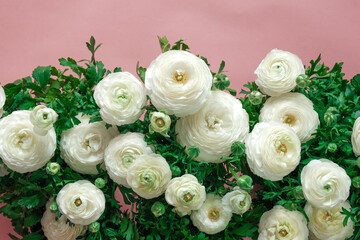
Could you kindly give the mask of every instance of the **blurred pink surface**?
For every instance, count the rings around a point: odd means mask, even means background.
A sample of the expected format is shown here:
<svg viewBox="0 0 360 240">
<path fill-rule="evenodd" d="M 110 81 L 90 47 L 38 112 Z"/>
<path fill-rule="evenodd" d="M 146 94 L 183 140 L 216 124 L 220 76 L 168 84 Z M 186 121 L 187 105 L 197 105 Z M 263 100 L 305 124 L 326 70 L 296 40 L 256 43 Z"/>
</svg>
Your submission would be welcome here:
<svg viewBox="0 0 360 240">
<path fill-rule="evenodd" d="M 177 1 L 169 0 L 147 1 L 94 0 L 60 1 L 48 1 L 44 0 L 24 1 L 15 0 L 11 1 L 0 0 L 0 30 L 1 34 L 0 43 L 0 84 L 4 85 L 17 79 L 31 75 L 32 70 L 39 65 L 58 65 L 57 58 L 70 56 L 78 60 L 91 57 L 84 43 L 93 35 L 98 42 L 103 44 L 97 53 L 97 59 L 102 60 L 107 68 L 112 69 L 118 66 L 134 74 L 137 61 L 146 68 L 160 53 L 157 37 L 166 35 L 172 43 L 184 37 L 192 52 L 207 57 L 213 71 L 217 70 L 222 59 L 226 61 L 225 69 L 231 81 L 231 87 L 239 91 L 245 82 L 254 80 L 254 70 L 269 51 L 274 48 L 290 51 L 300 57 L 306 65 L 321 52 L 324 62 L 332 67 L 335 62 L 345 62 L 344 67 L 345 77 L 350 79 L 360 71 L 360 28 L 359 1 L 352 0 L 344 1 L 307 0 L 299 1 L 280 0 L 276 1 L 262 0 L 253 1 L 237 0 L 220 1 L 216 0 L 199 1 L 189 0 Z M 11 232 L 9 220 L 0 216 L 0 239 L 9 239 L 7 233 Z"/>
</svg>

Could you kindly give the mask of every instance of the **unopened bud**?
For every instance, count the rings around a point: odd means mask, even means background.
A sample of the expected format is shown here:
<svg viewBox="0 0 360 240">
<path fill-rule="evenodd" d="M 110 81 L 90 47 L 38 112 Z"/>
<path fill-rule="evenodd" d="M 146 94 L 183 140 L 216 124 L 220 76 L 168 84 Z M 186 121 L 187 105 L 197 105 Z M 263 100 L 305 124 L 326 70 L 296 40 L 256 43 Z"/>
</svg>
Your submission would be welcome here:
<svg viewBox="0 0 360 240">
<path fill-rule="evenodd" d="M 253 182 L 252 178 L 250 176 L 246 175 L 243 175 L 238 179 L 237 184 L 240 188 L 247 191 L 251 191 L 253 188 L 252 184 Z"/>
<path fill-rule="evenodd" d="M 305 74 L 301 74 L 297 77 L 296 82 L 297 86 L 300 88 L 304 88 L 308 87 L 309 83 L 309 77 Z"/>
<path fill-rule="evenodd" d="M 58 163 L 54 162 L 49 162 L 47 165 L 46 170 L 48 174 L 53 175 L 57 174 L 60 169 L 60 165 Z"/>
<path fill-rule="evenodd" d="M 90 224 L 89 228 L 90 232 L 95 233 L 99 231 L 100 229 L 100 223 L 98 222 L 94 222 Z"/>
<path fill-rule="evenodd" d="M 328 147 L 328 151 L 332 153 L 335 153 L 337 150 L 337 145 L 334 143 L 329 143 L 327 149 Z"/>
<path fill-rule="evenodd" d="M 352 179 L 352 183 L 355 188 L 360 188 L 360 176 L 357 176 Z"/>
<path fill-rule="evenodd" d="M 95 186 L 99 188 L 99 189 L 103 188 L 106 184 L 105 180 L 102 178 L 97 178 L 95 181 Z"/>
<path fill-rule="evenodd" d="M 188 154 L 192 159 L 196 159 L 200 153 L 200 149 L 198 147 L 194 146 L 190 146 L 188 149 Z"/>
<path fill-rule="evenodd" d="M 299 186 L 295 187 L 292 191 L 294 197 L 299 200 L 300 199 L 304 199 L 303 191 L 302 190 L 302 186 Z"/>
<path fill-rule="evenodd" d="M 237 141 L 233 143 L 231 147 L 231 152 L 235 155 L 242 155 L 245 151 L 245 147 L 244 143 Z"/>
<path fill-rule="evenodd" d="M 227 193 L 227 189 L 223 186 L 220 186 L 217 191 L 218 194 L 221 195 L 225 195 Z"/>
<path fill-rule="evenodd" d="M 336 117 L 333 113 L 329 112 L 326 112 L 324 115 L 324 120 L 327 126 L 329 126 L 336 122 Z"/>
<path fill-rule="evenodd" d="M 252 91 L 249 95 L 249 99 L 250 103 L 254 105 L 258 105 L 262 103 L 263 96 L 262 93 L 256 90 Z"/>
<path fill-rule="evenodd" d="M 56 201 L 52 201 L 54 202 L 50 205 L 50 208 L 49 206 L 50 211 L 54 213 L 58 211 L 58 207 L 56 203 Z"/>
<path fill-rule="evenodd" d="M 158 202 L 156 202 L 152 205 L 151 210 L 155 217 L 159 217 L 163 215 L 165 212 L 165 207 L 163 203 L 156 201 Z"/>
<path fill-rule="evenodd" d="M 181 171 L 180 167 L 179 167 L 175 165 L 176 166 L 173 166 L 171 167 L 172 177 L 179 177 L 181 175 Z"/>
</svg>

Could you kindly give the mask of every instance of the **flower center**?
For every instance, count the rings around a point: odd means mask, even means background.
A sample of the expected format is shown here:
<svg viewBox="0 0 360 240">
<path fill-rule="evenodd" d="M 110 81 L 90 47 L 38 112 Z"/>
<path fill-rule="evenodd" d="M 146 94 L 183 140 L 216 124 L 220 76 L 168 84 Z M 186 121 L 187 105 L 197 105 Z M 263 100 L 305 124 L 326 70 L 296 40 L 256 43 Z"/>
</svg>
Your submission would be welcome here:
<svg viewBox="0 0 360 240">
<path fill-rule="evenodd" d="M 144 186 L 152 186 L 156 178 L 155 174 L 151 171 L 146 171 L 142 174 L 141 174 L 140 178 L 141 182 Z"/>
<path fill-rule="evenodd" d="M 327 184 L 324 186 L 324 190 L 327 192 L 330 192 L 332 188 L 331 187 L 329 184 Z"/>
<path fill-rule="evenodd" d="M 211 208 L 208 212 L 208 216 L 211 220 L 215 220 L 215 221 L 219 219 L 220 217 L 220 212 L 219 210 L 215 208 Z"/>
<path fill-rule="evenodd" d="M 287 114 L 286 116 L 285 114 L 285 118 L 283 122 L 283 123 L 287 124 L 291 127 L 294 125 L 296 120 L 294 116 L 289 114 Z"/>
<path fill-rule="evenodd" d="M 96 134 L 88 134 L 85 138 L 83 142 L 83 146 L 86 150 L 94 152 L 96 152 L 101 148 L 101 144 L 102 144 L 100 136 Z"/>
<path fill-rule="evenodd" d="M 208 128 L 212 129 L 217 130 L 219 129 L 222 123 L 222 120 L 219 119 L 215 116 L 209 116 L 207 119 L 207 124 Z"/>
<path fill-rule="evenodd" d="M 173 76 L 173 78 L 175 82 L 176 83 L 183 84 L 187 81 L 187 77 L 183 72 L 177 71 Z"/>
<path fill-rule="evenodd" d="M 327 211 L 326 211 L 324 216 L 323 217 L 324 220 L 328 221 L 332 221 L 333 219 L 333 218 L 329 212 Z"/>
<path fill-rule="evenodd" d="M 165 121 L 161 118 L 157 118 L 155 122 L 158 127 L 160 128 L 164 126 L 165 125 Z"/>
<path fill-rule="evenodd" d="M 288 233 L 289 235 L 290 228 L 289 230 L 288 226 L 284 225 L 280 225 L 282 226 L 279 226 L 277 233 L 277 235 L 279 238 L 283 238 L 287 237 Z"/>
<path fill-rule="evenodd" d="M 240 204 L 241 207 L 245 206 L 245 202 L 243 201 L 241 201 Z"/>
<path fill-rule="evenodd" d="M 283 143 L 281 143 L 277 148 L 276 150 L 278 154 L 284 154 L 284 156 L 287 152 L 287 146 Z"/>
<path fill-rule="evenodd" d="M 289 233 L 284 229 L 283 229 L 279 231 L 279 234 L 283 237 L 284 237 Z"/>
<path fill-rule="evenodd" d="M 43 114 L 43 118 L 45 121 L 48 117 L 48 115 L 47 114 Z"/>
<path fill-rule="evenodd" d="M 133 162 L 135 158 L 133 156 L 129 155 L 125 155 L 122 159 L 123 159 L 123 162 L 125 166 L 130 166 Z"/>
<path fill-rule="evenodd" d="M 117 87 L 117 89 L 116 87 L 113 93 L 113 96 L 116 102 L 122 106 L 126 106 L 130 101 L 131 99 L 131 97 L 126 89 L 121 88 Z"/>
<path fill-rule="evenodd" d="M 30 132 L 29 134 L 27 130 L 20 130 L 17 136 L 16 143 L 17 144 L 23 149 L 29 149 L 32 145 L 32 138 Z"/>
<path fill-rule="evenodd" d="M 74 203 L 76 206 L 77 207 L 81 206 L 82 204 L 82 202 L 80 198 L 77 198 L 74 202 Z"/>
<path fill-rule="evenodd" d="M 193 195 L 192 194 L 188 192 L 189 193 L 186 193 L 183 197 L 183 198 L 185 202 L 189 202 L 193 199 Z"/>
</svg>

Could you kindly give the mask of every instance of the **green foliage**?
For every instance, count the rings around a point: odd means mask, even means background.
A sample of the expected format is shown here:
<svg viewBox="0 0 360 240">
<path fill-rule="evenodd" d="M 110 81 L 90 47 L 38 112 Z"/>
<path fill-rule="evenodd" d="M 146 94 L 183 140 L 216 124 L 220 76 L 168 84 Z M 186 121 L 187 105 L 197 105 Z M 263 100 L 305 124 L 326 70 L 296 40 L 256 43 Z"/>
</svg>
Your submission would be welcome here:
<svg viewBox="0 0 360 240">
<path fill-rule="evenodd" d="M 218 194 L 222 196 L 238 185 L 255 195 L 252 209 L 241 216 L 234 214 L 226 230 L 214 235 L 206 235 L 193 226 L 189 216 L 179 216 L 170 205 L 166 203 L 164 195 L 148 200 L 137 196 L 131 189 L 119 186 L 108 177 L 107 173 L 99 168 L 99 175 L 83 175 L 75 172 L 65 164 L 60 155 L 59 145 L 61 133 L 79 123 L 78 114 L 92 114 L 91 122 L 101 121 L 101 117 L 93 96 L 94 88 L 110 70 L 105 69 L 103 63 L 95 60 L 95 53 L 101 44 L 97 45 L 93 36 L 86 44 L 91 53 L 91 61 L 77 61 L 71 58 L 59 58 L 60 68 L 49 66 L 37 67 L 30 76 L 4 86 L 6 94 L 6 103 L 4 107 L 4 116 L 21 109 L 31 109 L 42 103 L 56 111 L 59 115 L 58 121 L 54 125 L 58 139 L 58 147 L 51 161 L 61 165 L 60 170 L 53 175 L 46 173 L 46 166 L 32 173 L 20 174 L 9 170 L 10 174 L 0 178 L 0 203 L 6 203 L 0 209 L 4 216 L 11 218 L 16 233 L 27 239 L 44 239 L 40 222 L 46 203 L 51 197 L 55 197 L 62 187 L 68 183 L 83 179 L 100 184 L 106 197 L 106 207 L 96 226 L 97 231 L 88 231 L 84 236 L 86 240 L 99 239 L 142 239 L 146 240 L 173 239 L 213 240 L 222 239 L 236 240 L 248 237 L 258 238 L 258 225 L 261 215 L 277 204 L 292 210 L 296 209 L 304 213 L 303 208 L 306 202 L 302 196 L 299 172 L 310 160 L 316 158 L 328 158 L 343 167 L 352 179 L 359 175 L 358 161 L 352 150 L 350 137 L 355 119 L 360 116 L 359 96 L 360 92 L 360 74 L 349 81 L 343 78 L 342 63 L 336 63 L 332 69 L 320 63 L 320 55 L 306 70 L 306 74 L 309 78 L 309 84 L 304 88 L 295 88 L 293 91 L 302 93 L 312 101 L 320 119 L 320 126 L 312 139 L 302 145 L 301 161 L 297 169 L 280 181 L 274 182 L 261 179 L 252 173 L 247 165 L 244 145 L 239 142 L 233 143 L 231 156 L 224 157 L 225 162 L 218 164 L 198 162 L 194 160 L 200 154 L 197 147 L 184 148 L 176 141 L 175 124 L 178 119 L 175 115 L 170 116 L 172 121 L 167 138 L 157 133 L 149 134 L 149 114 L 157 109 L 152 105 L 146 106 L 144 118 L 133 123 L 117 127 L 121 133 L 138 132 L 145 134 L 145 141 L 154 147 L 156 153 L 160 154 L 168 161 L 174 177 L 187 173 L 192 174 L 206 187 L 206 192 Z M 251 130 L 258 121 L 261 107 L 268 97 L 264 96 L 258 101 L 262 103 L 254 105 L 248 98 L 251 93 L 259 90 L 255 82 L 244 84 L 239 100 L 249 115 Z M 360 239 L 360 189 L 352 187 L 349 199 L 352 207 L 350 211 L 343 209 L 345 216 L 344 224 L 350 219 L 354 221 L 356 226 L 355 233 L 350 240 Z M 214 78 L 213 89 L 226 91 L 235 96 L 237 92 L 229 87 L 230 81 L 224 73 L 225 62 L 222 61 L 217 72 L 211 72 Z M 183 38 L 171 45 L 166 37 L 159 37 L 161 51 L 189 49 Z M 154 204 L 164 206 L 164 213 L 156 217 L 151 210 Z M 136 70 L 139 77 L 144 83 L 146 69 L 137 64 Z M 253 182 L 262 186 L 259 191 L 253 189 Z M 119 188 L 120 199 L 115 199 L 115 192 Z M 122 68 L 115 68 L 113 72 L 121 72 Z M 207 58 L 201 57 L 209 67 Z M 239 171 L 247 176 L 239 177 Z M 126 206 L 131 210 L 124 210 Z M 11 235 L 11 239 L 18 239 Z"/>
</svg>

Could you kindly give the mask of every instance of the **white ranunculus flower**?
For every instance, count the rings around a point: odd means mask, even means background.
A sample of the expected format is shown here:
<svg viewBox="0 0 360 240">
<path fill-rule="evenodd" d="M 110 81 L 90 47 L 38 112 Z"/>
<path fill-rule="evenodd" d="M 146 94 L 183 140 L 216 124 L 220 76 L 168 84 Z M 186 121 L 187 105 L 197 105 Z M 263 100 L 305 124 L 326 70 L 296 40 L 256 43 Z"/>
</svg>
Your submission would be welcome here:
<svg viewBox="0 0 360 240">
<path fill-rule="evenodd" d="M 255 73 L 257 76 L 255 82 L 259 87 L 262 92 L 270 96 L 277 96 L 284 93 L 289 92 L 296 86 L 296 79 L 300 74 L 304 74 L 305 72 L 304 66 L 301 60 L 295 55 L 289 52 L 276 49 L 272 49 L 262 61 L 255 71 Z"/>
<path fill-rule="evenodd" d="M 307 222 L 304 216 L 301 212 L 297 211 L 290 211 L 281 206 L 277 205 L 270 210 L 264 213 L 261 217 L 259 225 L 259 236 L 258 240 L 267 240 L 271 239 L 282 240 L 307 240 L 309 233 L 307 226 Z"/>
<path fill-rule="evenodd" d="M 335 163 L 327 159 L 319 159 L 310 161 L 303 169 L 301 173 L 301 181 L 303 192 L 305 198 L 312 206 L 323 209 L 328 210 L 343 202 L 348 198 L 351 184 L 351 179 L 347 174 L 345 170 Z"/>
<path fill-rule="evenodd" d="M 177 134 L 177 141 L 183 146 L 187 148 L 194 146 L 198 147 L 200 149 L 200 153 L 196 160 L 202 162 L 219 163 L 225 161 L 219 158 L 225 157 L 231 154 L 231 145 L 237 141 L 244 142 L 245 139 L 249 132 L 249 118 L 247 113 L 243 108 L 241 102 L 237 99 L 229 94 L 222 91 L 212 91 L 208 100 L 196 114 L 181 118 L 176 123 L 175 130 Z"/>
<path fill-rule="evenodd" d="M 157 132 L 166 137 L 169 137 L 168 132 L 169 129 L 171 125 L 171 117 L 163 112 L 150 112 L 149 117 L 150 122 L 149 129 L 149 133 L 152 134 L 155 132 Z"/>
<path fill-rule="evenodd" d="M 68 218 L 71 222 L 75 224 L 88 225 L 98 220 L 103 213 L 105 209 L 105 197 L 102 191 L 89 181 L 85 180 L 80 180 L 73 183 L 66 184 L 60 191 L 56 199 L 57 204 L 60 212 Z"/>
<path fill-rule="evenodd" d="M 76 224 L 70 226 L 65 215 L 63 215 L 59 218 L 56 213 L 51 212 L 50 207 L 53 201 L 53 198 L 47 202 L 46 207 L 46 211 L 45 211 L 41 220 L 42 229 L 43 229 L 45 237 L 49 240 L 74 240 L 78 237 L 84 234 L 87 230 L 87 226 Z"/>
<path fill-rule="evenodd" d="M 30 116 L 30 120 L 34 126 L 34 132 L 35 132 L 40 135 L 46 135 L 47 132 L 53 127 L 53 123 L 55 123 L 58 117 L 58 115 L 54 110 L 43 105 L 38 105 L 33 109 L 31 114 Z"/>
<path fill-rule="evenodd" d="M 358 118 L 357 118 L 353 126 L 352 134 L 351 139 L 353 151 L 355 154 L 360 155 L 360 117 Z"/>
<path fill-rule="evenodd" d="M 310 239 L 323 240 L 344 240 L 352 236 L 354 231 L 354 222 L 349 218 L 346 226 L 344 228 L 343 223 L 345 215 L 341 214 L 343 208 L 347 209 L 349 212 L 351 207 L 349 202 L 346 201 L 329 210 L 326 210 L 312 207 L 311 204 L 307 203 L 304 209 L 309 219 L 308 227 L 310 232 Z"/>
<path fill-rule="evenodd" d="M 300 162 L 301 142 L 296 134 L 288 125 L 278 122 L 273 121 L 271 122 L 265 122 L 257 123 L 254 128 L 245 141 L 245 150 L 247 157 L 247 161 L 250 168 L 253 173 L 267 180 L 276 181 L 280 180 L 294 170 Z"/>
<path fill-rule="evenodd" d="M 222 202 L 223 206 L 226 208 L 230 209 L 233 213 L 241 215 L 243 214 L 250 209 L 252 201 L 250 194 L 246 191 L 239 188 L 241 187 L 236 187 L 232 190 L 234 191 L 229 192 L 223 197 Z"/>
<path fill-rule="evenodd" d="M 96 167 L 96 165 L 103 163 L 104 156 L 104 152 L 111 138 L 118 133 L 117 129 L 113 127 L 108 129 L 106 128 L 105 123 L 101 121 L 97 122 L 89 123 L 90 117 L 89 115 L 85 115 L 81 116 L 80 113 L 77 117 L 82 123 L 73 126 L 73 128 L 67 130 L 62 133 L 60 144 L 61 156 L 72 169 L 83 174 L 98 174 Z"/>
<path fill-rule="evenodd" d="M 2 116 L 3 112 L 3 107 L 5 103 L 6 97 L 5 92 L 2 86 L 0 84 L 0 117 Z"/>
<path fill-rule="evenodd" d="M 201 107 L 209 96 L 211 91 L 212 81 L 212 75 L 209 68 L 203 60 L 196 56 L 186 51 L 176 50 L 170 50 L 160 55 L 151 63 L 146 72 L 145 77 L 145 85 L 152 103 L 159 111 L 165 110 L 169 115 L 174 114 L 179 117 L 181 117 L 196 113 Z"/>
<path fill-rule="evenodd" d="M 149 199 L 157 197 L 164 193 L 172 175 L 169 165 L 165 159 L 161 155 L 155 154 L 145 154 L 136 157 L 135 161 L 128 167 L 127 181 L 131 188 L 140 196 L 144 198 Z"/>
<path fill-rule="evenodd" d="M 139 119 L 141 115 L 144 111 L 143 108 L 146 104 L 147 101 L 145 88 L 139 80 L 129 72 L 116 72 L 108 75 L 97 84 L 94 93 L 94 98 L 100 109 L 100 113 L 103 120 L 107 123 L 117 125 L 129 124 L 134 122 Z"/>
<path fill-rule="evenodd" d="M 33 125 L 30 120 L 31 111 L 22 110 L 20 111 L 16 111 L 5 117 L 0 120 L 0 157 L 7 166 L 9 168 L 14 171 L 21 173 L 30 172 L 37 170 L 42 167 L 53 157 L 56 147 L 56 136 L 55 131 L 52 127 L 45 136 L 38 135 L 33 130 Z"/>
<path fill-rule="evenodd" d="M 174 178 L 170 181 L 167 187 L 165 194 L 165 198 L 167 203 L 175 207 L 177 211 L 183 215 L 187 215 L 189 211 L 199 209 L 205 200 L 206 198 L 206 194 L 205 187 L 200 184 L 199 183 L 196 177 L 190 174 L 186 174 L 182 176 Z"/>
<path fill-rule="evenodd" d="M 318 114 L 313 108 L 313 103 L 306 97 L 300 93 L 286 93 L 279 96 L 271 97 L 266 101 L 260 113 L 259 120 L 260 122 L 279 121 L 283 123 L 288 124 L 296 133 L 300 139 L 301 142 L 305 142 L 313 138 L 312 134 L 316 131 L 320 123 L 319 119 Z"/>
<path fill-rule="evenodd" d="M 209 234 L 214 234 L 218 233 L 222 231 L 226 228 L 232 217 L 232 213 L 230 209 L 224 208 L 221 197 L 217 195 L 211 194 L 207 194 L 206 199 L 199 210 L 193 211 L 190 217 L 194 226 L 198 228 L 202 232 Z"/>
<path fill-rule="evenodd" d="M 108 146 L 105 151 L 105 155 L 104 160 L 107 171 L 111 179 L 118 184 L 126 187 L 130 187 L 126 179 L 129 167 L 136 160 L 136 156 L 144 154 L 151 154 L 152 152 L 151 148 L 147 144 L 144 139 L 144 135 L 140 133 L 136 133 L 128 132 L 129 133 L 119 135 L 111 140 Z"/>
</svg>

